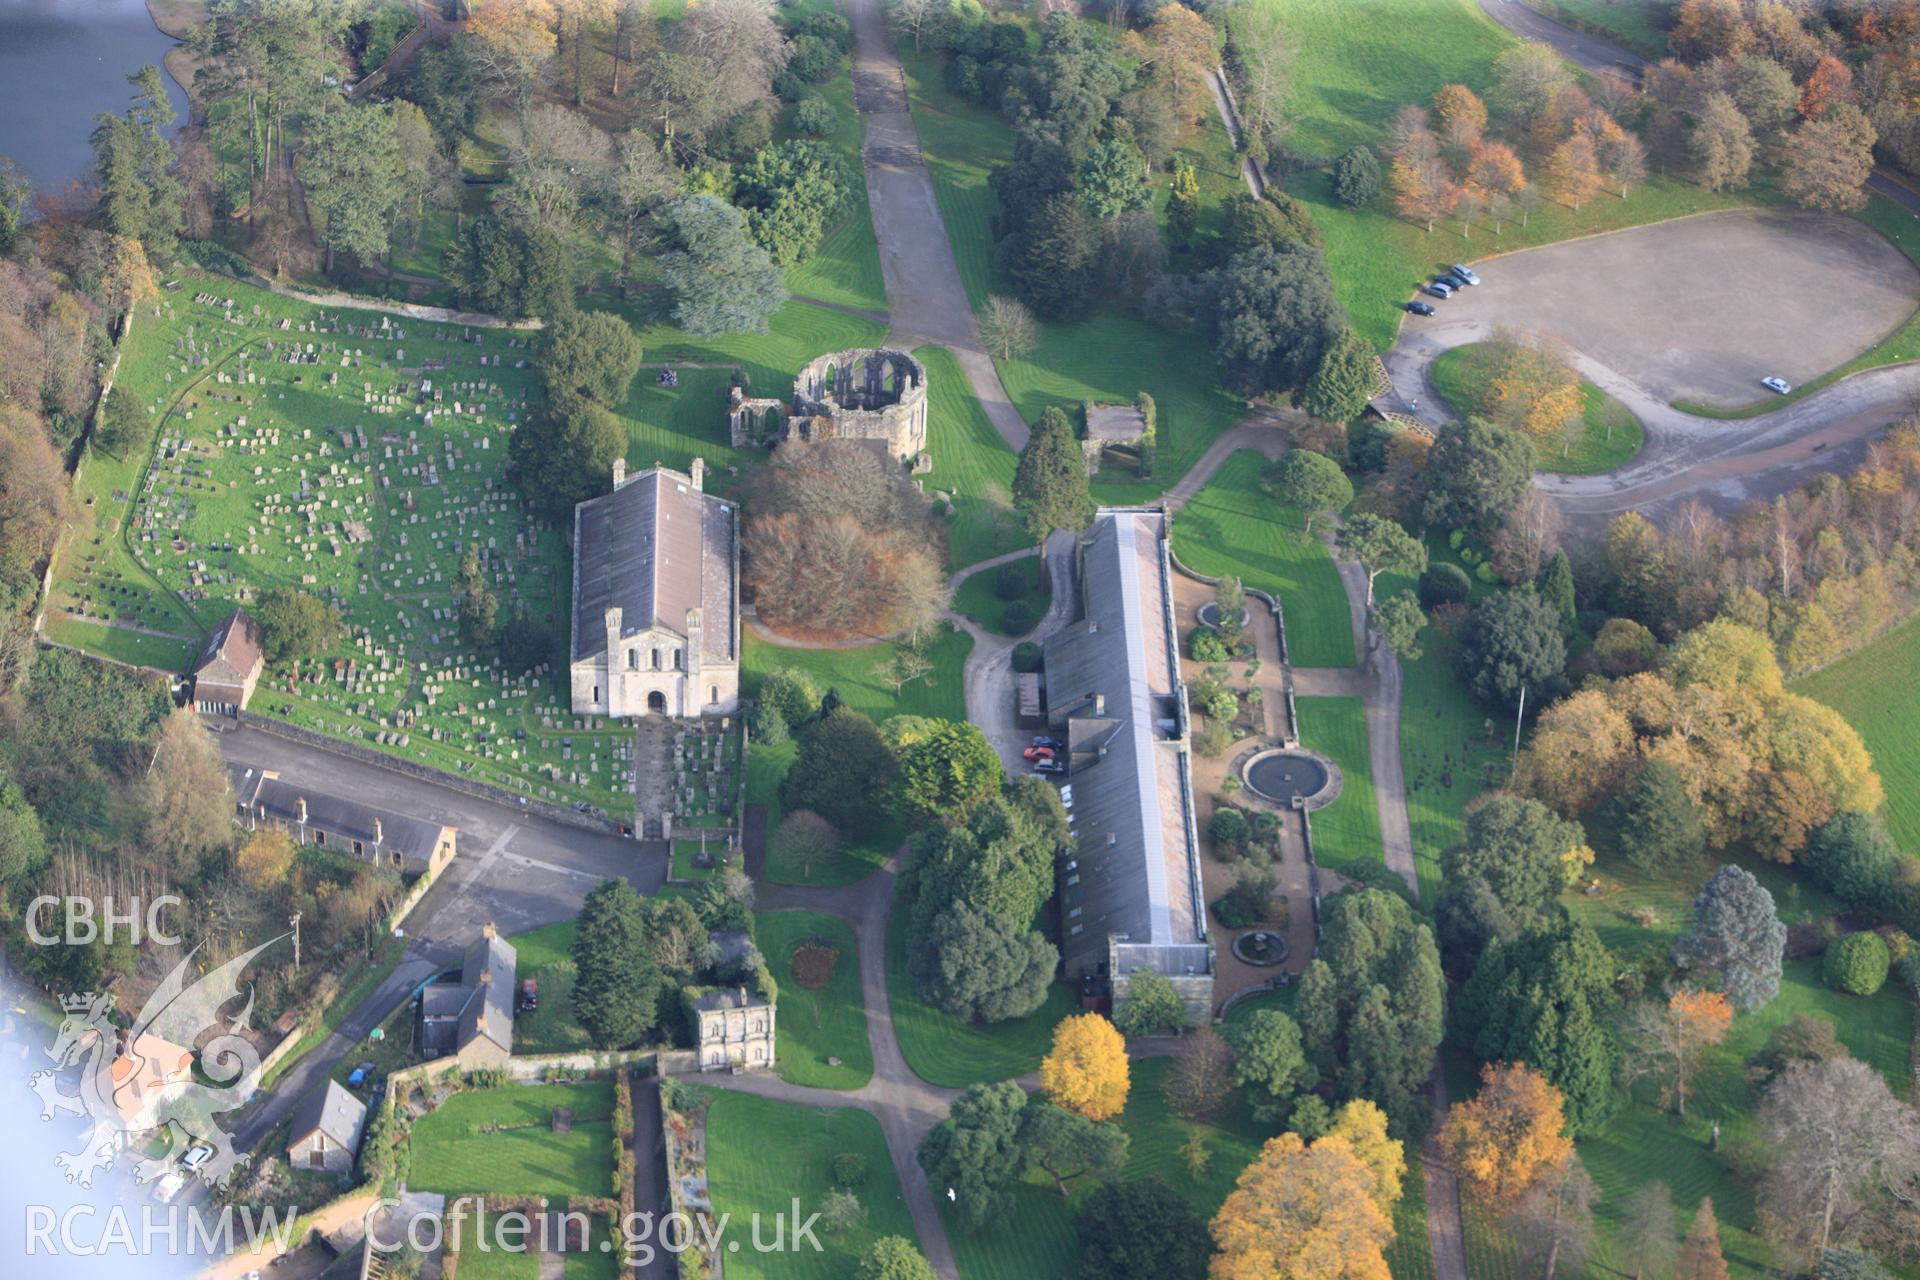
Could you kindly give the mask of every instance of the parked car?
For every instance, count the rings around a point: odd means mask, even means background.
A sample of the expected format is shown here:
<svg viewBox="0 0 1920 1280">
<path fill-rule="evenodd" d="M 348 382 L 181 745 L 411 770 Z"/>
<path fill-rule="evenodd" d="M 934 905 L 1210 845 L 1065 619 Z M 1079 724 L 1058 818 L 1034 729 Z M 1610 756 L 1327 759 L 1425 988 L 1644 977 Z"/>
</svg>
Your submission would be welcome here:
<svg viewBox="0 0 1920 1280">
<path fill-rule="evenodd" d="M 1761 380 L 1762 385 L 1780 395 L 1789 394 L 1793 389 L 1789 383 L 1778 377 L 1769 376 Z"/>
<path fill-rule="evenodd" d="M 180 1162 L 180 1170 L 192 1173 L 213 1156 L 215 1149 L 212 1144 L 203 1141 L 194 1143 L 183 1156 Z"/>
<path fill-rule="evenodd" d="M 174 1172 L 165 1175 L 156 1182 L 152 1194 L 153 1198 L 163 1204 L 170 1203 L 180 1192 L 186 1184 L 187 1179 L 182 1173 Z"/>
<path fill-rule="evenodd" d="M 1029 762 L 1042 761 L 1052 761 L 1056 759 L 1056 754 L 1053 748 L 1045 746 L 1036 745 L 1028 748 L 1023 752 L 1023 758 Z"/>
<path fill-rule="evenodd" d="M 358 1088 L 367 1083 L 368 1079 L 375 1069 L 375 1064 L 371 1062 L 362 1062 L 356 1066 L 350 1074 L 346 1082 L 349 1088 Z"/>
<path fill-rule="evenodd" d="M 1032 739 L 1033 746 L 1050 748 L 1057 751 L 1064 749 L 1065 745 L 1063 741 L 1053 737 L 1041 735 Z"/>
<path fill-rule="evenodd" d="M 1468 285 L 1478 285 L 1480 281 L 1476 273 L 1464 265 L 1455 264 L 1449 267 L 1450 273 Z"/>
<path fill-rule="evenodd" d="M 532 1011 L 538 1009 L 538 991 L 537 980 L 530 978 L 522 981 L 520 1007 L 521 1011 Z"/>
<path fill-rule="evenodd" d="M 1421 316 L 1432 316 L 1436 313 L 1434 308 L 1430 303 L 1415 300 L 1408 302 L 1405 306 L 1405 310 L 1410 313 Z"/>
<path fill-rule="evenodd" d="M 1066 765 L 1058 760 L 1049 758 L 1032 761 L 1032 770 L 1035 774 L 1052 775 L 1064 775 L 1067 771 Z"/>
<path fill-rule="evenodd" d="M 1435 277 L 1435 281 L 1446 286 L 1450 289 L 1457 292 L 1463 290 L 1467 287 L 1466 282 L 1450 274 L 1443 273 Z"/>
<path fill-rule="evenodd" d="M 1438 281 L 1427 284 L 1423 291 L 1434 298 L 1445 299 L 1450 297 L 1453 291 L 1451 287 Z"/>
</svg>

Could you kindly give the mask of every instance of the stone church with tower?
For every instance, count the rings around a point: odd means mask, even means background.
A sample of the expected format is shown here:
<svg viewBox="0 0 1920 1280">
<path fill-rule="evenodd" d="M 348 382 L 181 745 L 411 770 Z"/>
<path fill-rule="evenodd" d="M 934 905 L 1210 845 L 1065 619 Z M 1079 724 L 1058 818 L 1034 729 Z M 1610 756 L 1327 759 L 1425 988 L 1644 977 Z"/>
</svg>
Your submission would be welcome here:
<svg viewBox="0 0 1920 1280">
<path fill-rule="evenodd" d="M 679 718 L 733 713 L 738 709 L 740 644 L 738 508 L 732 502 L 704 493 L 704 461 L 696 458 L 687 473 L 656 467 L 628 476 L 624 458 L 614 462 L 612 493 L 576 505 L 570 685 L 573 712 L 627 719 L 650 714 Z"/>
</svg>

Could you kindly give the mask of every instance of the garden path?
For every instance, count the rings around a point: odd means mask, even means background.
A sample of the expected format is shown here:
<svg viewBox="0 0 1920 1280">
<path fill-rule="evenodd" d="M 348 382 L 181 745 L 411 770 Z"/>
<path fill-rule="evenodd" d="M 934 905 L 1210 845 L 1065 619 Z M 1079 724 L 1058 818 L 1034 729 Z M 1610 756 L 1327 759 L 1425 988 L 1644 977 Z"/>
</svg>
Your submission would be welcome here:
<svg viewBox="0 0 1920 1280">
<path fill-rule="evenodd" d="M 961 365 L 975 396 L 1008 446 L 1017 452 L 1027 441 L 1029 429 L 1009 397 L 984 346 L 942 217 L 909 108 L 905 74 L 886 21 L 881 0 L 846 0 L 845 8 L 855 34 L 852 56 L 855 105 L 866 126 L 862 158 L 890 312 L 890 343 L 908 349 L 930 343 L 946 347 Z"/>
</svg>

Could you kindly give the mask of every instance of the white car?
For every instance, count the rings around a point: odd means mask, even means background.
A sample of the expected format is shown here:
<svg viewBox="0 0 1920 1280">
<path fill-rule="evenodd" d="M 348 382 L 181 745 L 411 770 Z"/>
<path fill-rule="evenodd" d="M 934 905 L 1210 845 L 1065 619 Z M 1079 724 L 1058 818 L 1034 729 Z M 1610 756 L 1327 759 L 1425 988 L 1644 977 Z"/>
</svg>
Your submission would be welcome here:
<svg viewBox="0 0 1920 1280">
<path fill-rule="evenodd" d="M 214 1154 L 214 1146 L 205 1142 L 197 1142 L 183 1155 L 179 1166 L 181 1170 L 190 1173 L 195 1171 Z"/>
<path fill-rule="evenodd" d="M 170 1203 L 181 1191 L 186 1184 L 186 1175 L 178 1172 L 165 1174 L 154 1186 L 152 1193 L 154 1199 L 163 1204 Z"/>
<path fill-rule="evenodd" d="M 1477 274 L 1464 265 L 1456 264 L 1449 267 L 1450 273 L 1471 287 L 1479 284 L 1480 280 Z"/>
<path fill-rule="evenodd" d="M 1783 395 L 1789 394 L 1793 390 L 1792 385 L 1780 378 L 1771 376 L 1761 379 L 1762 385 L 1778 394 Z"/>
</svg>

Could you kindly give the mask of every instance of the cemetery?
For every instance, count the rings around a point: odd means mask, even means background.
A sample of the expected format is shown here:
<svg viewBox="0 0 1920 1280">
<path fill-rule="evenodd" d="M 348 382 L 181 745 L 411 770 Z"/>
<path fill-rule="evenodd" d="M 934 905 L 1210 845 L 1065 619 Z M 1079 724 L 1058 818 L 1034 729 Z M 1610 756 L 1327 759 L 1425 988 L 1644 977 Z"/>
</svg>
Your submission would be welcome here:
<svg viewBox="0 0 1920 1280">
<path fill-rule="evenodd" d="M 97 636 L 150 636 L 160 652 L 172 636 L 190 645 L 230 611 L 277 587 L 314 594 L 338 608 L 346 632 L 326 654 L 268 666 L 250 711 L 533 797 L 631 818 L 636 736 L 631 725 L 570 711 L 562 662 L 572 566 L 563 533 L 523 503 L 507 476 L 507 440 L 540 392 L 529 332 L 471 328 L 306 304 L 222 280 L 218 292 L 171 287 L 137 314 L 119 378 L 154 421 L 151 449 L 90 456 L 78 490 L 93 527 L 80 527 L 60 553 L 48 609 L 52 623 L 81 648 Z M 459 565 L 472 545 L 504 626 L 518 613 L 551 627 L 546 660 L 517 672 L 461 636 Z M 738 780 L 737 742 L 729 757 L 717 741 L 686 744 L 673 791 L 656 809 L 693 824 L 731 825 L 734 804 L 721 785 Z"/>
</svg>

